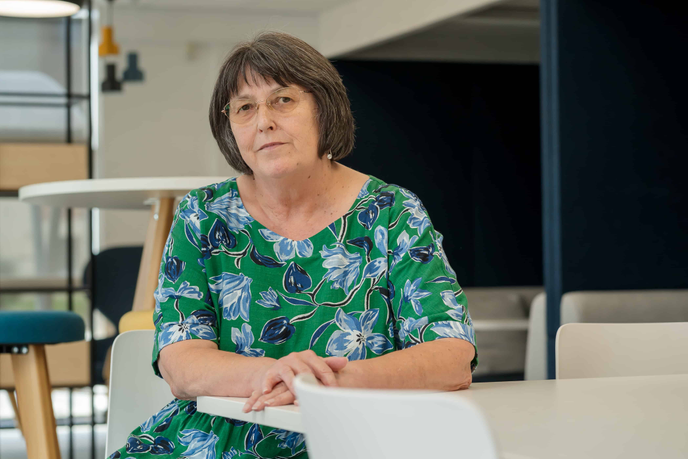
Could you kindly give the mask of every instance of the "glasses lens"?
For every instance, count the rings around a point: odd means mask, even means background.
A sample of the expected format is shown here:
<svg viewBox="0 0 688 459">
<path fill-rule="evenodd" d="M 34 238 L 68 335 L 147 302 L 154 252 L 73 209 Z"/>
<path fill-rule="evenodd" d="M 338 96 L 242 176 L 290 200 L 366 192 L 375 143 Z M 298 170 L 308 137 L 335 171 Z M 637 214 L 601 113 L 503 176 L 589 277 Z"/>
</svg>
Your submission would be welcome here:
<svg viewBox="0 0 688 459">
<path fill-rule="evenodd" d="M 285 88 L 274 93 L 269 100 L 270 106 L 276 111 L 280 113 L 287 113 L 295 109 L 299 102 L 300 92 L 293 88 Z"/>
<path fill-rule="evenodd" d="M 238 123 L 245 122 L 251 119 L 255 113 L 257 105 L 255 102 L 248 100 L 237 100 L 231 102 L 228 105 L 228 115 L 231 120 Z"/>
</svg>

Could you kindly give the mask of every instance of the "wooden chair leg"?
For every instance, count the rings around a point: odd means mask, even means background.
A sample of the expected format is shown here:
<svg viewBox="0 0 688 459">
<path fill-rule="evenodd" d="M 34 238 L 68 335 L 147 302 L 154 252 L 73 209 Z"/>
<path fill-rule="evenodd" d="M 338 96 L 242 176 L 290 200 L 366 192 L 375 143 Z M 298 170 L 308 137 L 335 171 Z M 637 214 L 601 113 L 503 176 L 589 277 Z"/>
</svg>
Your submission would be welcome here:
<svg viewBox="0 0 688 459">
<path fill-rule="evenodd" d="M 11 354 L 18 405 L 21 410 L 21 417 L 24 437 L 27 445 L 27 459 L 60 459 L 60 453 L 56 430 L 56 423 L 52 406 L 51 391 L 44 345 L 30 345 L 28 354 Z"/>
<path fill-rule="evenodd" d="M 15 416 L 15 420 L 17 428 L 23 433 L 20 415 L 17 403 L 16 390 L 8 390 L 8 394 Z"/>
</svg>

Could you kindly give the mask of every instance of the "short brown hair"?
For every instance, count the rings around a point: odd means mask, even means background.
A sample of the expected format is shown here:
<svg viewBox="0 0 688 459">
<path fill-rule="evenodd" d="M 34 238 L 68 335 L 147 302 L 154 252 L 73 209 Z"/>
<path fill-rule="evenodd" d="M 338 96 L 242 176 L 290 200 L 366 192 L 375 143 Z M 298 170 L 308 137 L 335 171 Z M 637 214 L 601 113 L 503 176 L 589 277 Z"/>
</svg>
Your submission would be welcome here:
<svg viewBox="0 0 688 459">
<path fill-rule="evenodd" d="M 280 85 L 297 84 L 303 87 L 314 95 L 317 107 L 317 122 L 319 131 L 318 153 L 321 158 L 326 152 L 331 151 L 333 160 L 344 158 L 353 150 L 355 125 L 348 97 L 340 75 L 328 59 L 304 41 L 289 34 L 277 32 L 263 32 L 249 42 L 240 43 L 232 50 L 222 66 L 213 91 L 209 112 L 209 119 L 212 132 L 225 159 L 235 170 L 252 175 L 252 171 L 242 158 L 228 119 L 221 111 L 230 99 L 237 94 L 240 78 L 248 84 L 248 75 L 271 79 Z"/>
</svg>

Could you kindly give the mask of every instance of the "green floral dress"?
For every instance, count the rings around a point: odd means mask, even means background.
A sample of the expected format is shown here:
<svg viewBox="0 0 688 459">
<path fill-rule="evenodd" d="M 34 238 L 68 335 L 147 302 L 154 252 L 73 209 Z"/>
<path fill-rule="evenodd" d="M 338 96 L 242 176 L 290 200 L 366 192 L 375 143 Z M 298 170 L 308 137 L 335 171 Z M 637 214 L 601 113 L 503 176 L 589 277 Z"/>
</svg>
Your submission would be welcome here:
<svg viewBox="0 0 688 459">
<path fill-rule="evenodd" d="M 212 340 L 222 350 L 253 357 L 281 358 L 294 351 L 313 350 L 318 356 L 343 356 L 351 360 L 372 358 L 444 337 L 465 339 L 475 345 L 475 338 L 465 296 L 442 249 L 442 235 L 434 229 L 423 205 L 414 193 L 370 176 L 347 214 L 308 239 L 294 241 L 268 230 L 249 215 L 242 204 L 235 178 L 190 192 L 177 208 L 162 260 L 158 287 L 156 291 L 154 370 L 160 377 L 157 362 L 161 348 L 186 339 Z M 303 434 L 197 412 L 196 402 L 175 399 L 130 434 L 127 444 L 113 454 L 110 458 L 145 458 L 163 456 L 205 459 L 308 457 Z"/>
</svg>

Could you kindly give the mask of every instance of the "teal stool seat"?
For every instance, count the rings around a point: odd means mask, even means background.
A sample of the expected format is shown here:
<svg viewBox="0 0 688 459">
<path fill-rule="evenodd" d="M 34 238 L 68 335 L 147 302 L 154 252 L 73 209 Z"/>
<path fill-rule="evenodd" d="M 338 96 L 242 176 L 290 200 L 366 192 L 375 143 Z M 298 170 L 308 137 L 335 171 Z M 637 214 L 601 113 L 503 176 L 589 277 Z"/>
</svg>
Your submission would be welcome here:
<svg viewBox="0 0 688 459">
<path fill-rule="evenodd" d="M 77 313 L 66 311 L 0 311 L 0 345 L 54 344 L 84 340 L 85 327 L 83 319 Z"/>
<path fill-rule="evenodd" d="M 84 340 L 85 325 L 82 318 L 73 312 L 63 311 L 0 311 L 0 352 L 11 354 L 17 402 L 17 420 L 26 441 L 28 459 L 60 459 L 60 452 L 56 432 L 56 424 L 51 399 L 51 388 L 45 349 L 46 345 Z"/>
</svg>

